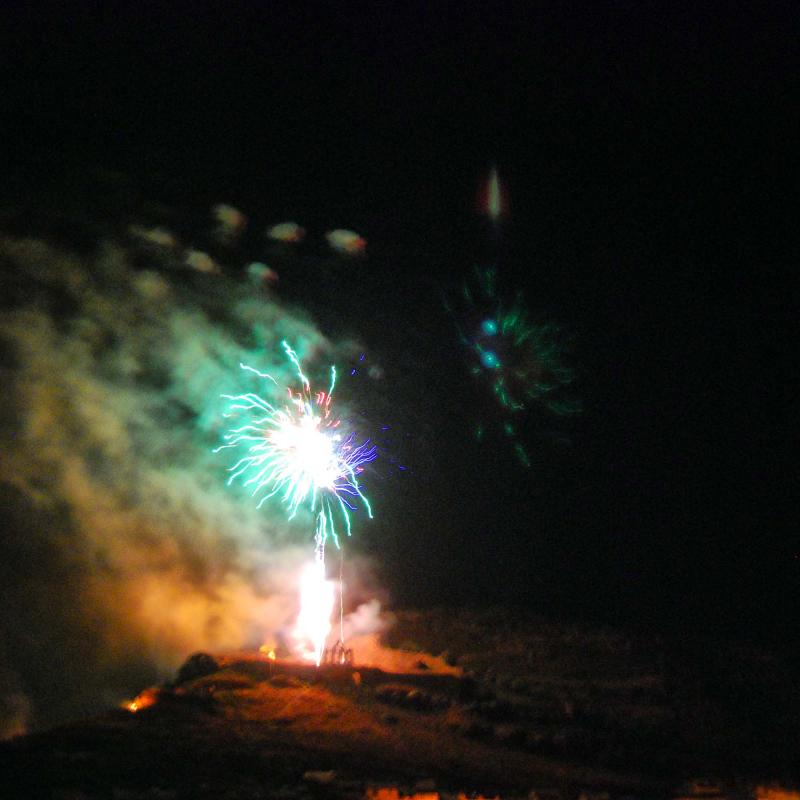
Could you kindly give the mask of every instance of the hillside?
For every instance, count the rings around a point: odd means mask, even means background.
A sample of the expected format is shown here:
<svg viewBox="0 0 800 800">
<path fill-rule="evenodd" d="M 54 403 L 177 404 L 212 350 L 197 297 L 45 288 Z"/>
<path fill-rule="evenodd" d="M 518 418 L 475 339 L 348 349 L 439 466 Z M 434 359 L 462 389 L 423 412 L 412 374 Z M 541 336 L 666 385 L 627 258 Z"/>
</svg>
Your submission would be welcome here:
<svg viewBox="0 0 800 800">
<path fill-rule="evenodd" d="M 173 683 L 143 692 L 133 705 L 87 720 L 7 742 L 0 747 L 0 769 L 5 787 L 31 797 L 362 797 L 367 790 L 396 786 L 400 792 L 479 793 L 486 795 L 575 797 L 582 793 L 621 797 L 667 797 L 694 792 L 698 796 L 743 796 L 755 785 L 790 780 L 797 742 L 797 718 L 791 707 L 793 686 L 779 658 L 709 643 L 703 654 L 615 632 L 518 619 L 498 610 L 483 612 L 401 612 L 387 641 L 402 639 L 409 670 L 400 674 L 360 664 L 357 648 L 355 666 L 309 666 L 249 652 L 188 659 Z M 442 669 L 440 659 L 407 648 L 439 649 L 443 643 L 449 650 L 439 654 L 457 667 Z M 383 649 L 372 647 L 371 661 L 380 660 Z"/>
</svg>

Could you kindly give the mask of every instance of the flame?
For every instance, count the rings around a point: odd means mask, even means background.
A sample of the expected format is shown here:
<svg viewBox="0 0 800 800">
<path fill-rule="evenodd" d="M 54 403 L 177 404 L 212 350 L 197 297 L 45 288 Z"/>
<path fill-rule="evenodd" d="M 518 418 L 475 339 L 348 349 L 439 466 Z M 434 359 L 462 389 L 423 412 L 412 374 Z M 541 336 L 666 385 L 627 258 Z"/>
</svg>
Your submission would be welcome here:
<svg viewBox="0 0 800 800">
<path fill-rule="evenodd" d="M 158 698 L 158 689 L 151 688 L 143 691 L 132 700 L 122 702 L 121 707 L 133 713 L 135 713 L 156 703 Z"/>
<path fill-rule="evenodd" d="M 301 607 L 294 631 L 294 637 L 298 642 L 298 652 L 303 659 L 315 661 L 316 665 L 320 665 L 326 639 L 331 629 L 331 619 L 334 603 L 335 587 L 334 582 L 326 579 L 324 562 L 318 559 L 302 570 L 300 582 L 300 593 Z"/>
<path fill-rule="evenodd" d="M 259 646 L 259 652 L 266 656 L 270 661 L 276 661 L 276 652 L 274 648 L 271 644 L 266 643 Z"/>
</svg>

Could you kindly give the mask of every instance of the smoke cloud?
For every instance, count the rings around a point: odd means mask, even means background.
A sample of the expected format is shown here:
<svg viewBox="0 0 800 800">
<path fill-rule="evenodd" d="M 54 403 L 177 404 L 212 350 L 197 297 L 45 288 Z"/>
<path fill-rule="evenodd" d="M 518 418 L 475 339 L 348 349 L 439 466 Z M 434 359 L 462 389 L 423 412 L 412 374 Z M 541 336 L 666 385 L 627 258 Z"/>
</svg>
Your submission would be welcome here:
<svg viewBox="0 0 800 800">
<path fill-rule="evenodd" d="M 225 486 L 227 462 L 224 453 L 213 455 L 225 424 L 221 394 L 269 390 L 238 368 L 241 361 L 291 383 L 279 341 L 289 339 L 302 359 L 327 367 L 337 350 L 301 312 L 287 308 L 244 280 L 192 271 L 167 258 L 149 258 L 122 241 L 107 240 L 89 256 L 77 256 L 36 239 L 0 237 L 0 379 L 4 388 L 0 424 L 0 504 L 5 522 L 0 547 L 0 737 L 89 714 L 172 672 L 192 651 L 253 647 L 290 622 L 296 611 L 296 574 L 309 555 L 313 521 L 296 518 L 290 527 L 280 509 L 265 505 L 259 511 L 241 488 Z M 376 609 L 362 611 L 354 627 L 375 627 Z"/>
</svg>

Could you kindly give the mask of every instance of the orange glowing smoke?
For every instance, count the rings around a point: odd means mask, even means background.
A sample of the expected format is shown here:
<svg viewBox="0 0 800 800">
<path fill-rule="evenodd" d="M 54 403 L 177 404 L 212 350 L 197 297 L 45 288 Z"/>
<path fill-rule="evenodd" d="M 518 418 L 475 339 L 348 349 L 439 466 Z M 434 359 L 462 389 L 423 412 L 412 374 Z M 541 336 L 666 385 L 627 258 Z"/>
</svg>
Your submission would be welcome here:
<svg viewBox="0 0 800 800">
<path fill-rule="evenodd" d="M 130 712 L 135 713 L 156 703 L 158 699 L 158 694 L 159 690 L 156 688 L 147 688 L 132 700 L 123 702 L 121 706 Z"/>
<path fill-rule="evenodd" d="M 394 787 L 369 787 L 366 792 L 366 800 L 440 800 L 440 794 L 435 791 L 417 792 L 410 795 L 401 794 L 398 788 Z M 482 795 L 471 795 L 472 800 L 489 800 Z M 457 796 L 457 800 L 467 800 L 467 796 L 460 792 Z M 499 800 L 499 797 L 495 797 L 494 800 Z"/>
<path fill-rule="evenodd" d="M 779 787 L 773 787 L 757 786 L 754 793 L 757 800 L 800 800 L 800 791 L 784 789 Z"/>
</svg>

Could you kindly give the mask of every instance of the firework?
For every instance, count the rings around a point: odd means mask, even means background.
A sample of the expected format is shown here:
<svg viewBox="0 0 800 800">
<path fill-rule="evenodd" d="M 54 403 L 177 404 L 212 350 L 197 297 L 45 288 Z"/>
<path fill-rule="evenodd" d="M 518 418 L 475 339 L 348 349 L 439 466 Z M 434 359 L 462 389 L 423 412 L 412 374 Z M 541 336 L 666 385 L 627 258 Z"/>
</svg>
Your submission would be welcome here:
<svg viewBox="0 0 800 800">
<path fill-rule="evenodd" d="M 488 217 L 493 224 L 497 225 L 502 217 L 506 216 L 508 209 L 508 200 L 506 191 L 496 168 L 492 167 L 487 178 L 481 185 L 478 200 L 478 205 L 480 213 Z"/>
<path fill-rule="evenodd" d="M 323 562 L 325 542 L 331 537 L 338 548 L 341 525 L 350 536 L 350 515 L 359 500 L 371 518 L 371 508 L 358 479 L 365 465 L 376 457 L 377 449 L 369 440 L 359 443 L 354 432 L 347 433 L 332 410 L 332 398 L 336 380 L 336 368 L 331 366 L 331 378 L 328 390 L 313 391 L 294 350 L 284 341 L 281 345 L 296 371 L 299 387 L 286 387 L 284 403 L 273 403 L 254 393 L 223 395 L 231 404 L 225 416 L 244 420 L 242 424 L 230 430 L 224 437 L 225 443 L 215 450 L 233 449 L 243 454 L 230 469 L 229 485 L 240 479 L 258 501 L 258 507 L 271 498 L 279 498 L 292 520 L 301 506 L 306 506 L 315 514 L 317 559 Z M 276 379 L 241 363 L 242 369 L 278 387 Z"/>
<path fill-rule="evenodd" d="M 321 661 L 326 639 L 332 628 L 331 620 L 335 599 L 335 583 L 326 578 L 325 565 L 321 560 L 316 559 L 303 569 L 300 581 L 300 613 L 296 622 L 293 634 L 298 643 L 301 655 L 308 660 L 313 659 L 318 667 Z"/>
<path fill-rule="evenodd" d="M 515 439 L 514 449 L 521 462 L 528 466 L 529 461 L 525 448 L 518 439 L 518 420 L 534 405 L 560 416 L 573 414 L 581 408 L 571 392 L 576 373 L 566 362 L 565 356 L 567 341 L 558 325 L 547 321 L 534 321 L 527 311 L 520 295 L 508 301 L 497 290 L 496 269 L 476 269 L 470 279 L 466 281 L 456 299 L 445 301 L 445 305 L 455 324 L 466 353 L 470 373 L 489 387 L 505 418 L 502 428 L 506 435 Z M 482 436 L 483 426 L 478 425 L 478 436 Z"/>
</svg>

